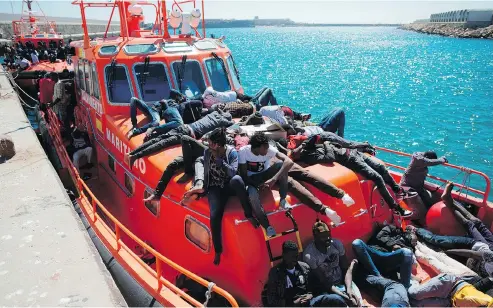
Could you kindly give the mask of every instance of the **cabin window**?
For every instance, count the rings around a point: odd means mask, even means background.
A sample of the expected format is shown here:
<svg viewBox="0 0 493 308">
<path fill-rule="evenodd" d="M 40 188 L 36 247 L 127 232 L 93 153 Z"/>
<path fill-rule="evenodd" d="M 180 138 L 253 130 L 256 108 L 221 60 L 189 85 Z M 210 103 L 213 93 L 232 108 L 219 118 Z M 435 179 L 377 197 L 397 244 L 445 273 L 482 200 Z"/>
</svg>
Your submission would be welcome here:
<svg viewBox="0 0 493 308">
<path fill-rule="evenodd" d="M 148 201 L 144 202 L 144 204 L 149 211 L 155 216 L 158 217 L 159 215 L 160 205 L 160 201 L 158 200 L 154 201 Z M 154 193 L 148 189 L 147 188 L 144 192 L 144 199 L 148 198 L 148 197 Z"/>
<path fill-rule="evenodd" d="M 202 50 L 212 50 L 217 49 L 217 47 L 215 43 L 209 40 L 200 40 L 202 41 L 197 41 L 194 45 L 197 49 Z"/>
<path fill-rule="evenodd" d="M 114 158 L 110 155 L 108 155 L 108 166 L 113 173 L 116 173 L 115 162 Z"/>
<path fill-rule="evenodd" d="M 91 64 L 92 72 L 92 80 L 93 92 L 93 96 L 99 99 L 100 97 L 100 90 L 98 81 L 98 77 L 95 63 L 93 63 Z"/>
<path fill-rule="evenodd" d="M 85 85 L 85 89 L 88 94 L 92 95 L 91 75 L 90 74 L 91 69 L 90 64 L 88 61 L 84 61 L 84 75 Z"/>
<path fill-rule="evenodd" d="M 135 183 L 133 178 L 129 173 L 125 172 L 124 177 L 124 183 L 125 187 L 128 191 L 131 197 L 132 195 L 133 197 L 135 187 Z"/>
<path fill-rule="evenodd" d="M 212 87 L 217 91 L 223 92 L 231 89 L 231 88 L 226 71 L 227 68 L 223 59 L 219 60 L 220 59 L 212 58 L 214 59 L 209 59 L 205 61 L 206 66 L 208 74 Z"/>
<path fill-rule="evenodd" d="M 187 61 L 185 65 L 183 66 L 181 61 L 177 61 L 172 64 L 174 73 L 180 92 L 184 94 L 190 98 L 195 96 L 200 95 L 204 92 L 206 87 L 200 64 L 196 61 Z"/>
<path fill-rule="evenodd" d="M 78 84 L 80 89 L 85 91 L 85 87 L 84 72 L 84 64 L 80 59 L 78 62 L 79 80 Z"/>
<path fill-rule="evenodd" d="M 191 52 L 193 49 L 192 47 L 185 42 L 168 42 L 164 44 L 163 45 L 163 50 L 167 53 L 187 52 Z"/>
<path fill-rule="evenodd" d="M 109 45 L 111 46 L 102 46 L 99 51 L 100 55 L 112 55 L 116 53 L 117 51 L 117 46 L 113 45 Z"/>
<path fill-rule="evenodd" d="M 124 48 L 125 53 L 130 54 L 141 54 L 154 53 L 158 51 L 158 47 L 156 45 L 152 44 L 137 44 L 135 45 L 126 45 Z"/>
<path fill-rule="evenodd" d="M 134 70 L 139 91 L 143 100 L 148 102 L 153 101 L 158 101 L 162 99 L 167 99 L 170 94 L 170 85 L 165 66 L 161 63 L 151 63 L 146 66 L 143 62 L 142 64 L 137 64 L 134 66 Z"/>
<path fill-rule="evenodd" d="M 105 81 L 107 89 L 108 98 L 111 103 L 124 104 L 129 104 L 132 94 L 128 77 L 127 71 L 125 67 L 120 65 L 109 65 L 105 67 Z"/>
<path fill-rule="evenodd" d="M 230 55 L 227 59 L 227 61 L 229 73 L 233 82 L 234 88 L 237 89 L 241 88 L 241 84 L 238 76 L 235 69 L 235 64 L 232 57 Z"/>
<path fill-rule="evenodd" d="M 191 216 L 187 216 L 185 220 L 185 235 L 188 240 L 197 247 L 205 252 L 209 252 L 210 250 L 211 235 L 210 231 L 208 227 Z"/>
</svg>

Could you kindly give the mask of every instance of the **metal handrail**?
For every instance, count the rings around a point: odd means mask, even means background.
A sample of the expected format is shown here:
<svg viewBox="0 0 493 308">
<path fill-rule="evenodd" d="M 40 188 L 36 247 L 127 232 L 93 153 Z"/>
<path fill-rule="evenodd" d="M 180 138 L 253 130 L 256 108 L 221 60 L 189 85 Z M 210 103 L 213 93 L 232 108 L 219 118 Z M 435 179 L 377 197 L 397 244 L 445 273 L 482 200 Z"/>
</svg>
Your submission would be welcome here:
<svg viewBox="0 0 493 308">
<path fill-rule="evenodd" d="M 475 174 L 480 176 L 484 178 L 486 185 L 485 191 L 478 190 L 468 186 L 463 185 L 459 183 L 454 183 L 454 185 L 462 189 L 466 189 L 479 195 L 483 196 L 482 204 L 486 205 L 489 195 L 491 187 L 491 181 L 489 177 L 485 173 L 464 167 L 447 163 L 444 163 L 443 166 L 458 170 L 463 171 L 470 174 Z M 412 157 L 412 154 L 402 152 L 381 147 L 375 146 L 374 145 L 375 149 L 394 154 L 407 157 Z M 428 174 L 427 177 L 441 182 L 446 183 L 449 181 L 439 177 Z M 387 165 L 400 170 L 404 170 L 407 168 L 386 162 L 386 166 Z"/>
<path fill-rule="evenodd" d="M 117 244 L 117 253 L 123 246 L 126 250 L 131 251 L 121 240 L 121 231 L 156 258 L 156 272 L 141 260 L 140 264 L 145 267 L 148 272 L 152 273 L 157 280 L 157 289 L 152 288 L 158 295 L 163 285 L 195 306 L 204 306 L 199 302 L 167 280 L 162 277 L 162 269 L 163 263 L 205 287 L 209 286 L 210 282 L 177 264 L 164 256 L 139 238 L 128 229 L 109 212 L 96 197 L 80 176 L 68 155 L 63 145 L 63 142 L 58 130 L 54 128 L 58 120 L 56 116 L 52 110 L 48 110 L 48 114 L 51 124 L 48 128 L 49 133 L 53 138 L 55 147 L 64 159 L 68 170 L 71 175 L 75 180 L 82 200 L 92 205 L 92 217 L 85 216 L 93 228 L 99 217 L 97 213 L 98 207 L 115 225 L 115 232 L 100 218 L 100 222 L 107 227 L 108 231 L 112 233 Z M 214 285 L 212 291 L 223 297 L 229 302 L 232 307 L 239 307 L 237 302 L 231 294 L 218 286 Z M 91 200 L 90 202 L 86 194 L 86 190 Z"/>
</svg>

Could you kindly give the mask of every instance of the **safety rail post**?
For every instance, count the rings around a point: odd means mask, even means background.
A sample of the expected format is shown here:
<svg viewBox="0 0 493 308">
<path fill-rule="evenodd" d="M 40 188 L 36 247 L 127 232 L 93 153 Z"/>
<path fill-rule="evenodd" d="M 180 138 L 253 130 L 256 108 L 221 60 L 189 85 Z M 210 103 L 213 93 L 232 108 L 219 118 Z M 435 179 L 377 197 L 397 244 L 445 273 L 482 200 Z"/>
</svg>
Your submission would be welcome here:
<svg viewBox="0 0 493 308">
<path fill-rule="evenodd" d="M 96 222 L 97 218 L 97 209 L 96 202 L 94 198 L 92 198 L 91 202 L 93 213 L 93 222 Z"/>
<path fill-rule="evenodd" d="M 158 281 L 158 285 L 157 287 L 158 293 L 161 290 L 162 286 L 161 275 L 162 277 L 162 264 L 161 260 L 157 257 L 156 258 L 156 277 Z"/>
<path fill-rule="evenodd" d="M 451 164 L 447 163 L 444 163 L 443 166 L 469 173 L 470 174 L 475 174 L 481 176 L 484 180 L 486 184 L 485 190 L 483 191 L 457 183 L 452 183 L 456 186 L 462 189 L 466 189 L 479 195 L 483 195 L 482 205 L 486 205 L 489 195 L 491 187 L 491 181 L 489 177 L 485 173 L 475 170 L 456 165 Z M 412 157 L 412 155 L 408 153 L 402 152 L 381 147 L 374 145 L 375 149 L 394 154 L 407 157 Z M 427 177 L 439 181 L 443 183 L 447 183 L 448 181 L 439 177 L 428 174 Z M 404 167 L 389 163 L 385 164 L 400 170 L 405 170 Z"/>
<path fill-rule="evenodd" d="M 120 229 L 116 223 L 115 226 L 115 237 L 117 245 L 116 251 L 117 250 L 118 252 L 121 248 L 121 243 L 120 241 L 121 237 L 120 233 Z"/>
</svg>

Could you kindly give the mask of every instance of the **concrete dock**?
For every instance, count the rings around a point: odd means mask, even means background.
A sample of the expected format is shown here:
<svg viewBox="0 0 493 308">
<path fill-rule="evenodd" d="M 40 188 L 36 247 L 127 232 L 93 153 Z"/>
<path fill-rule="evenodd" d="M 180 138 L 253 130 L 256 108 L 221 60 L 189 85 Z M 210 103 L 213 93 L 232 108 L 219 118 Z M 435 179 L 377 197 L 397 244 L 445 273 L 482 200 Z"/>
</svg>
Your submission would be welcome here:
<svg viewBox="0 0 493 308">
<path fill-rule="evenodd" d="M 106 268 L 73 207 L 57 174 L 47 157 L 28 121 L 16 94 L 2 70 L 0 70 L 0 133 L 11 136 L 15 144 L 17 154 L 12 158 L 0 164 L 0 306 L 128 306 Z"/>
</svg>

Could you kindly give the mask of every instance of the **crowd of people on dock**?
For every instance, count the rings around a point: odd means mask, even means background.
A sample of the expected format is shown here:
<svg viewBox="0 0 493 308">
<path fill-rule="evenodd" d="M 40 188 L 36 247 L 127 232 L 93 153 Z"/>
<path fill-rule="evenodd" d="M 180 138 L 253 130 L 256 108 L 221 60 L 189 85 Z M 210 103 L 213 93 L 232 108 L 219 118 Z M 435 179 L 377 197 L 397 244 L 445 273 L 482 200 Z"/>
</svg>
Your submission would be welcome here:
<svg viewBox="0 0 493 308">
<path fill-rule="evenodd" d="M 137 159 L 160 152 L 172 146 L 181 145 L 182 153 L 168 164 L 152 195 L 143 201 L 150 202 L 160 199 L 174 175 L 183 169 L 185 174 L 181 181 L 192 180 L 193 185 L 183 196 L 182 205 L 188 206 L 197 199 L 207 197 L 209 206 L 213 245 L 215 253 L 214 264 L 220 264 L 223 250 L 222 239 L 222 218 L 230 197 L 237 196 L 247 219 L 255 228 L 263 228 L 267 237 L 273 237 L 277 234 L 264 210 L 259 192 L 277 185 L 280 197 L 279 208 L 287 210 L 294 208 L 286 198 L 289 192 L 303 204 L 327 217 L 334 226 L 342 222 L 336 209 L 324 203 L 305 187 L 303 183 L 308 183 L 327 195 L 340 199 L 346 206 L 356 203 L 349 194 L 323 177 L 301 166 L 336 162 L 374 182 L 383 199 L 396 215 L 407 219 L 414 213 L 400 205 L 411 189 L 417 193 L 428 209 L 435 203 L 425 186 L 428 167 L 446 163 L 447 159 L 431 151 L 415 153 L 400 182 L 396 182 L 383 163 L 374 157 L 375 148 L 367 142 L 350 141 L 344 138 L 345 114 L 341 108 L 332 109 L 319 124 L 310 122 L 311 115 L 299 113 L 287 106 L 279 105 L 271 89 L 264 88 L 255 95 L 249 96 L 233 91 L 219 92 L 209 87 L 202 96 L 191 99 L 175 90 L 171 90 L 170 98 L 151 103 L 135 98 L 130 99 L 130 117 L 133 128 L 127 133 L 128 140 L 144 133 L 143 143 L 125 155 L 124 161 L 131 169 Z M 345 248 L 341 241 L 332 237 L 330 225 L 318 219 L 313 226 L 313 239 L 300 256 L 298 244 L 287 240 L 282 247 L 282 261 L 271 269 L 262 296 L 264 306 L 366 306 L 361 290 L 386 307 L 431 306 L 493 306 L 493 235 L 484 224 L 451 196 L 453 185 L 449 182 L 441 198 L 467 232 L 467 236 L 450 236 L 435 234 L 424 228 L 389 224 L 380 226 L 368 243 L 356 238 L 352 243 L 355 260 L 347 260 Z M 89 139 L 70 120 L 66 122 L 67 112 L 56 111 L 62 123 L 68 123 L 66 129 L 70 134 L 74 164 L 80 169 L 80 159 L 84 156 L 91 165 L 92 148 Z M 417 275 L 419 264 L 425 264 L 440 274 L 427 280 Z M 60 101 L 60 90 L 54 90 L 51 99 L 46 106 L 55 108 Z M 146 124 L 140 126 L 137 117 L 138 110 L 147 117 Z M 252 133 L 251 126 L 260 127 L 260 131 Z"/>
<path fill-rule="evenodd" d="M 71 57 L 74 53 L 73 48 L 70 47 L 70 39 L 67 45 L 60 43 L 60 44 L 53 40 L 48 42 L 48 43 L 41 41 L 36 44 L 30 41 L 24 43 L 20 42 L 16 42 L 11 46 L 7 44 L 0 44 L 0 57 L 4 58 L 4 64 L 8 69 L 15 70 L 25 70 L 31 65 L 39 63 L 41 61 L 47 61 L 51 63 L 54 63 L 58 61 L 66 61 L 70 62 Z"/>
</svg>

